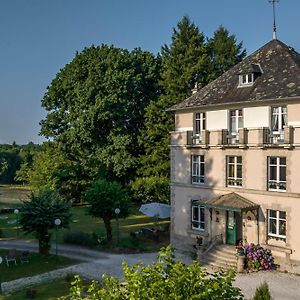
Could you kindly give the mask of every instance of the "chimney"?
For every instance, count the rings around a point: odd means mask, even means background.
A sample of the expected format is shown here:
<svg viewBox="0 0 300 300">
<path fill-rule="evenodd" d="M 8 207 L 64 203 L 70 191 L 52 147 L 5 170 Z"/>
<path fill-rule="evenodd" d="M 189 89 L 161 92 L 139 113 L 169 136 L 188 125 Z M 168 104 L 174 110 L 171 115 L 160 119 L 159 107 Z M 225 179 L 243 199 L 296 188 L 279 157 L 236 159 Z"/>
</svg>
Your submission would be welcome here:
<svg viewBox="0 0 300 300">
<path fill-rule="evenodd" d="M 190 91 L 192 91 L 192 95 L 198 92 L 202 87 L 201 83 L 195 82 L 194 88 Z"/>
</svg>

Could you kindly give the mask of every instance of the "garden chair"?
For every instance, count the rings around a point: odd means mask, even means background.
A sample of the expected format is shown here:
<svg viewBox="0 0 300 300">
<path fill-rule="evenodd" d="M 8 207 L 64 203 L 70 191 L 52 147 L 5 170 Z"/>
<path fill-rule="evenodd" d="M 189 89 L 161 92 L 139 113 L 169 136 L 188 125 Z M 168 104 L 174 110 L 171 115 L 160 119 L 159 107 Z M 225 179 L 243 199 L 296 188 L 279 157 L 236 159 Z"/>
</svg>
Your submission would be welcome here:
<svg viewBox="0 0 300 300">
<path fill-rule="evenodd" d="M 10 249 L 7 256 L 5 258 L 7 266 L 9 267 L 9 263 L 12 262 L 16 263 L 14 264 L 17 265 L 16 256 L 16 249 Z"/>
<path fill-rule="evenodd" d="M 24 251 L 21 253 L 20 260 L 22 264 L 25 263 L 29 263 L 29 251 Z"/>
</svg>

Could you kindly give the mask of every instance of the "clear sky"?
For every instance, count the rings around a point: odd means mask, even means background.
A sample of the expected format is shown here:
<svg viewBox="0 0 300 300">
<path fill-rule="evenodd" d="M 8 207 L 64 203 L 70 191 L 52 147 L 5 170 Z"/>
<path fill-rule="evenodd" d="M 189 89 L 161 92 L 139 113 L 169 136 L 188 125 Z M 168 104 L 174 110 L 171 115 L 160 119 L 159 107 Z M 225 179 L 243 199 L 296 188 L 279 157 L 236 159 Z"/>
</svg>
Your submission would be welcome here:
<svg viewBox="0 0 300 300">
<path fill-rule="evenodd" d="M 136 0 L 0 0 L 0 97 L 1 101 L 0 116 L 0 143 L 11 143 L 15 140 L 19 145 L 31 141 L 40 143 L 43 139 L 37 135 L 40 129 L 39 122 L 45 115 L 40 103 L 46 88 L 59 70 L 74 57 L 75 53 L 93 44 L 98 45 L 102 43 L 112 44 L 118 47 L 130 49 L 137 47 L 150 51 L 157 54 L 164 43 L 169 44 L 171 39 L 172 29 L 184 15 L 188 15 L 206 36 L 210 37 L 220 24 L 224 25 L 229 31 L 237 36 L 238 41 L 242 41 L 249 54 L 267 42 L 272 38 L 272 6 L 267 0 Z M 281 0 L 277 5 L 277 18 L 278 38 L 300 52 L 300 0 Z"/>
</svg>

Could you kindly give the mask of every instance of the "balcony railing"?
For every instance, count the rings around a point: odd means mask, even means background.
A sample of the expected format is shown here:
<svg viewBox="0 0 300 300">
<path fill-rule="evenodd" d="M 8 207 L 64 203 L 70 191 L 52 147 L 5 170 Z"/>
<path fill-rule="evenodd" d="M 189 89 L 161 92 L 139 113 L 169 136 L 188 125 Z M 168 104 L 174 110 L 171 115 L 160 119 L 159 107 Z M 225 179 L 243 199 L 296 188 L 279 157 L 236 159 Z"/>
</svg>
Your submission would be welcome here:
<svg viewBox="0 0 300 300">
<path fill-rule="evenodd" d="M 232 187 L 236 186 L 241 187 L 242 185 L 242 179 L 240 178 L 241 179 L 235 178 L 227 178 L 227 186 L 234 186 Z"/>
<path fill-rule="evenodd" d="M 286 191 L 286 182 L 284 181 L 275 181 L 269 180 L 268 183 L 268 190 L 275 190 Z"/>
<path fill-rule="evenodd" d="M 269 128 L 241 128 L 238 132 L 230 133 L 227 129 L 213 130 L 212 131 L 204 130 L 199 133 L 196 133 L 192 131 L 186 131 L 184 135 L 175 132 L 173 136 L 175 143 L 173 144 L 184 144 L 190 147 L 219 147 L 223 148 L 226 147 L 237 147 L 241 148 L 250 147 L 292 147 L 296 144 L 300 144 L 300 128 L 294 128 L 291 126 L 287 126 L 281 131 L 272 132 Z M 182 136 L 184 142 L 180 141 L 179 136 Z"/>
</svg>

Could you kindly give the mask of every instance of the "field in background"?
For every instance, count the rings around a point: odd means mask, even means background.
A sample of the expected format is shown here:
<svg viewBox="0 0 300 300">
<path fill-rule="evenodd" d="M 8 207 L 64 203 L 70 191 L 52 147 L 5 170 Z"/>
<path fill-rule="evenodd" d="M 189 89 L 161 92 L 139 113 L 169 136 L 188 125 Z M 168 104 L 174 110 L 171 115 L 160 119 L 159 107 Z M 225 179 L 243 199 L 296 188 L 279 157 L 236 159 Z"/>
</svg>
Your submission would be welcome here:
<svg viewBox="0 0 300 300">
<path fill-rule="evenodd" d="M 0 208 L 13 207 L 20 205 L 21 201 L 27 199 L 31 192 L 28 186 L 8 185 L 0 185 Z"/>
</svg>

